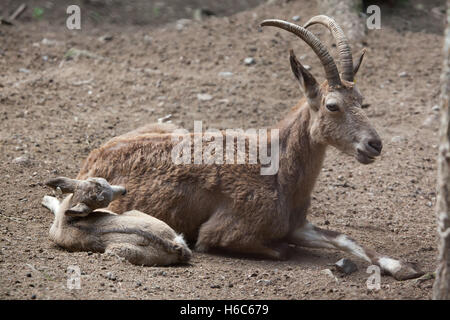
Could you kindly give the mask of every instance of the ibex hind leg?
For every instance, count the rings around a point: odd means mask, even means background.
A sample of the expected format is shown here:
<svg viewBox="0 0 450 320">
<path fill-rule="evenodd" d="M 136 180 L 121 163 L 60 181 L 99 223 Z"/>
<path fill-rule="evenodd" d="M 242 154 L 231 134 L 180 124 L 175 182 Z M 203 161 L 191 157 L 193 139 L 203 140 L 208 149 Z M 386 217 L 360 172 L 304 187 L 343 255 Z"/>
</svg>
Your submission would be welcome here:
<svg viewBox="0 0 450 320">
<path fill-rule="evenodd" d="M 236 254 L 242 254 L 248 256 L 254 256 L 274 260 L 286 260 L 288 256 L 287 251 L 276 248 L 272 248 L 261 244 L 252 243 L 252 244 L 241 243 L 237 243 L 222 245 L 216 245 L 212 246 L 198 242 L 197 243 L 195 249 L 200 252 L 214 251 L 215 249 L 229 253 Z"/>
<path fill-rule="evenodd" d="M 206 222 L 200 228 L 195 248 L 197 251 L 204 252 L 210 251 L 216 249 L 223 250 L 227 252 L 249 255 L 278 260 L 285 260 L 287 257 L 287 246 L 278 245 L 270 246 L 265 243 L 256 235 L 252 235 L 250 229 L 258 230 L 256 226 L 249 227 L 248 223 L 239 220 L 238 215 L 223 211 L 218 211 Z"/>
</svg>

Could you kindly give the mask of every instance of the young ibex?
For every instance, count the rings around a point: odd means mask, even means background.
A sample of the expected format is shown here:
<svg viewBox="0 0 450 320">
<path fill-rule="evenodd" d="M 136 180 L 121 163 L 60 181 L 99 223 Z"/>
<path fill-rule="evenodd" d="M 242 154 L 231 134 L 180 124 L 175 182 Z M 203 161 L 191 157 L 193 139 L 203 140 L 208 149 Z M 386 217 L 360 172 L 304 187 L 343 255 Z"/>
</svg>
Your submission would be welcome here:
<svg viewBox="0 0 450 320">
<path fill-rule="evenodd" d="M 372 163 L 382 150 L 382 142 L 361 108 L 363 98 L 353 80 L 362 62 L 364 51 L 354 66 L 350 47 L 340 27 L 331 18 L 324 16 L 315 16 L 304 27 L 317 23 L 326 26 L 336 39 L 343 71 L 341 77 L 334 61 L 326 48 L 311 32 L 300 26 L 280 20 L 265 20 L 262 25 L 282 28 L 298 36 L 312 48 L 325 68 L 326 81 L 319 85 L 313 75 L 304 68 L 291 50 L 290 57 L 291 68 L 305 96 L 275 128 L 279 130 L 279 170 L 275 175 L 260 175 L 261 164 L 198 164 L 176 165 L 171 160 L 171 152 L 175 144 L 170 133 L 152 127 L 114 138 L 101 147 L 91 152 L 78 175 L 79 180 L 94 176 L 101 176 L 114 183 L 126 185 L 130 195 L 111 204 L 110 208 L 118 213 L 133 209 L 139 209 L 164 221 L 177 231 L 183 233 L 189 241 L 196 241 L 196 249 L 202 251 L 221 248 L 236 252 L 257 254 L 276 259 L 283 258 L 286 244 L 337 249 L 344 250 L 380 267 L 384 271 L 398 279 L 407 279 L 421 275 L 410 264 L 384 256 L 361 246 L 345 235 L 315 227 L 306 220 L 312 190 L 322 166 L 327 146 L 331 145 L 365 164 Z M 258 143 L 272 143 L 270 139 Z M 249 135 L 244 133 L 244 138 L 248 141 Z"/>
<path fill-rule="evenodd" d="M 191 252 L 181 235 L 177 235 L 166 223 L 146 214 L 135 210 L 126 212 L 120 215 L 99 208 L 106 208 L 110 202 L 126 194 L 126 188 L 119 186 L 111 186 L 104 178 L 90 178 L 83 181 L 60 177 L 49 180 L 46 184 L 55 189 L 60 189 L 64 193 L 71 193 L 61 202 L 55 197 L 45 196 L 42 202 L 44 206 L 54 213 L 55 218 L 50 230 L 50 238 L 58 245 L 71 251 L 81 251 L 104 252 L 116 255 L 125 259 L 134 264 L 150 266 L 159 265 L 163 266 L 171 264 L 187 262 L 191 256 Z"/>
</svg>

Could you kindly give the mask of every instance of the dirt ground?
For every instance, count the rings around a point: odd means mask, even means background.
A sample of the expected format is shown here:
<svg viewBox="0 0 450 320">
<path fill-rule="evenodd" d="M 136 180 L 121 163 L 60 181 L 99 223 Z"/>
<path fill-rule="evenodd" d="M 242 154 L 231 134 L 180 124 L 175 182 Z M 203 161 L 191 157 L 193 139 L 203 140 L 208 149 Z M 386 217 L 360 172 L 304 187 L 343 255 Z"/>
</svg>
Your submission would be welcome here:
<svg viewBox="0 0 450 320">
<path fill-rule="evenodd" d="M 43 196 L 52 192 L 42 184 L 46 179 L 59 175 L 74 177 L 89 152 L 110 138 L 170 114 L 174 123 L 192 129 L 194 120 L 202 120 L 205 126 L 213 128 L 264 128 L 278 121 L 302 95 L 289 68 L 288 51 L 291 47 L 317 78 L 324 79 L 323 70 L 312 50 L 291 34 L 273 29 L 260 30 L 257 24 L 266 18 L 290 19 L 299 14 L 301 24 L 318 12 L 314 1 L 234 1 L 233 11 L 224 1 L 148 1 L 148 12 L 158 20 L 147 19 L 143 9 L 114 9 L 114 1 L 83 1 L 81 32 L 65 28 L 65 4 L 73 1 L 37 1 L 27 1 L 29 8 L 14 26 L 0 26 L 0 299 L 431 299 L 433 280 L 398 281 L 382 275 L 380 291 L 367 290 L 368 264 L 341 252 L 297 248 L 289 261 L 274 261 L 194 252 L 191 265 L 165 268 L 136 266 L 96 253 L 71 253 L 54 246 L 47 237 L 53 216 L 39 204 Z M 442 11 L 446 5 L 443 0 L 411 1 L 394 6 L 382 6 L 382 29 L 369 31 L 365 43 L 352 45 L 354 54 L 364 46 L 368 51 L 358 77 L 358 85 L 368 104 L 366 111 L 382 138 L 384 145 L 382 156 L 373 164 L 366 166 L 330 148 L 313 196 L 309 219 L 319 226 L 340 231 L 380 252 L 415 263 L 425 272 L 434 272 L 437 246 L 434 208 L 437 143 L 436 105 L 438 101 L 443 25 Z M 332 265 L 344 256 L 357 262 L 359 270 L 351 275 L 341 275 Z M 79 266 L 82 273 L 80 290 L 70 290 L 66 287 L 68 266 Z M 206 7 L 218 15 L 198 20 L 192 19 L 195 9 Z M 16 8 L 18 1 L 2 1 L 0 11 L 5 16 Z M 313 31 L 330 44 L 330 35 L 318 26 Z M 212 95 L 211 101 L 198 101 L 198 93 Z M 248 66 L 243 62 L 246 57 L 255 58 L 255 64 Z M 336 279 L 325 273 L 323 269 L 331 269 Z M 98 12 L 89 16 L 84 20 L 83 12 Z M 78 56 L 75 49 L 85 50 Z"/>
</svg>

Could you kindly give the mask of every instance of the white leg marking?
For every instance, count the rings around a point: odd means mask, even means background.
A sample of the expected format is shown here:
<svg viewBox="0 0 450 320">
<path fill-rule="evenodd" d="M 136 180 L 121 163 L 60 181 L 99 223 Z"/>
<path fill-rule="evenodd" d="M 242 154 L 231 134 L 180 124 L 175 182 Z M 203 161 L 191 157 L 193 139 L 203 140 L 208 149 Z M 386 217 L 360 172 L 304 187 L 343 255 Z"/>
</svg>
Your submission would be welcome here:
<svg viewBox="0 0 450 320">
<path fill-rule="evenodd" d="M 364 249 L 354 241 L 350 239 L 344 234 L 337 235 L 336 237 L 330 236 L 323 232 L 316 230 L 312 224 L 308 222 L 307 224 L 300 228 L 295 230 L 292 237 L 292 240 L 297 240 L 297 244 L 301 245 L 305 245 L 310 247 L 323 248 L 340 249 L 355 255 L 360 258 L 372 263 L 371 259 L 367 255 Z"/>
<path fill-rule="evenodd" d="M 336 248 L 332 243 L 330 243 L 329 239 L 322 234 L 317 232 L 312 224 L 308 222 L 303 227 L 296 229 L 293 233 L 292 237 L 295 243 L 295 240 L 299 241 L 298 245 L 305 245 L 310 247 L 323 248 Z"/>
<path fill-rule="evenodd" d="M 338 247 L 355 255 L 371 263 L 372 262 L 370 258 L 367 255 L 364 249 L 360 246 L 354 241 L 350 239 L 345 235 L 342 234 L 335 238 L 335 242 Z"/>
<path fill-rule="evenodd" d="M 175 237 L 174 242 L 182 246 L 187 247 L 187 245 L 182 234 L 180 234 Z"/>
<path fill-rule="evenodd" d="M 401 265 L 400 261 L 387 257 L 383 257 L 378 260 L 379 264 L 382 269 L 386 270 L 392 274 L 396 273 L 397 272 L 401 269 Z"/>
</svg>

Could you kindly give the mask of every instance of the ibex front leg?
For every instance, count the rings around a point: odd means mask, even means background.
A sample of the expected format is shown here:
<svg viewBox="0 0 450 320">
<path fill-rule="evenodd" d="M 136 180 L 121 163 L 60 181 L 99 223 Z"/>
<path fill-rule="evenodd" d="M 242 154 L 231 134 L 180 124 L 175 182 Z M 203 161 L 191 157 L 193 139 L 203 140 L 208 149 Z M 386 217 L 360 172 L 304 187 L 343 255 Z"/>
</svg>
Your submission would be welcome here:
<svg viewBox="0 0 450 320">
<path fill-rule="evenodd" d="M 354 240 L 347 236 L 334 231 L 321 229 L 307 222 L 304 226 L 295 230 L 289 239 L 289 242 L 296 244 L 300 246 L 319 248 L 325 248 L 338 249 L 352 254 L 372 264 L 377 265 L 386 273 L 391 275 L 398 280 L 404 280 L 414 278 L 421 276 L 423 272 L 415 270 L 414 267 L 407 263 L 380 254 L 370 249 L 365 248 L 360 245 Z"/>
</svg>

